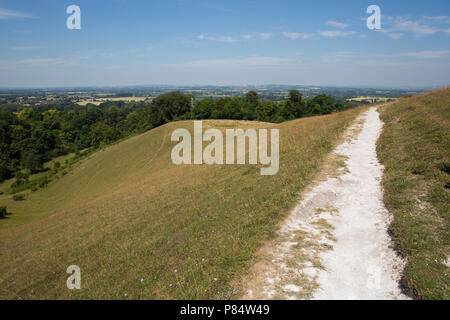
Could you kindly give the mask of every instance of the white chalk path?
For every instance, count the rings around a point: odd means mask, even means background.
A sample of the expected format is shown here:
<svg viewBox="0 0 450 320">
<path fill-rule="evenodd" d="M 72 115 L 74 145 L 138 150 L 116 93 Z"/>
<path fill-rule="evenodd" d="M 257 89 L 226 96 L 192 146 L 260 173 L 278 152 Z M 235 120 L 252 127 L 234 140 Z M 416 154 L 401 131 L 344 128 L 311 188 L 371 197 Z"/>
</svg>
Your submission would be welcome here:
<svg viewBox="0 0 450 320">
<path fill-rule="evenodd" d="M 338 215 L 331 215 L 327 220 L 335 229 L 333 233 L 336 240 L 332 250 L 321 253 L 321 260 L 325 270 L 319 272 L 318 278 L 319 288 L 314 295 L 314 299 L 406 299 L 399 288 L 400 277 L 404 264 L 392 248 L 392 241 L 387 231 L 388 226 L 391 221 L 391 217 L 384 205 L 382 189 L 380 184 L 383 168 L 378 161 L 376 151 L 376 143 L 381 132 L 383 125 L 376 108 L 372 108 L 364 115 L 365 121 L 363 127 L 357 138 L 353 142 L 341 144 L 335 152 L 348 157 L 346 164 L 348 171 L 338 179 L 332 179 L 321 184 L 315 192 L 331 192 L 335 193 L 336 198 L 332 205 L 338 209 Z"/>
<path fill-rule="evenodd" d="M 400 290 L 399 283 L 404 263 L 392 248 L 392 242 L 387 230 L 391 217 L 382 200 L 382 189 L 380 184 L 383 168 L 378 161 L 376 153 L 376 142 L 381 132 L 383 124 L 375 107 L 365 112 L 360 118 L 360 122 L 347 130 L 357 136 L 338 146 L 334 153 L 338 156 L 345 158 L 346 169 L 341 169 L 342 174 L 319 183 L 306 194 L 281 227 L 278 239 L 268 250 L 267 261 L 248 287 L 245 299 L 295 299 L 302 298 L 325 299 L 408 299 Z M 292 266 L 292 259 L 299 256 L 299 251 L 304 260 L 297 259 L 296 266 Z M 316 243 L 299 249 L 297 244 Z M 296 240 L 299 233 L 305 235 L 303 239 Z M 311 283 L 315 283 L 308 291 L 304 291 Z M 352 131 L 359 127 L 359 132 Z"/>
</svg>

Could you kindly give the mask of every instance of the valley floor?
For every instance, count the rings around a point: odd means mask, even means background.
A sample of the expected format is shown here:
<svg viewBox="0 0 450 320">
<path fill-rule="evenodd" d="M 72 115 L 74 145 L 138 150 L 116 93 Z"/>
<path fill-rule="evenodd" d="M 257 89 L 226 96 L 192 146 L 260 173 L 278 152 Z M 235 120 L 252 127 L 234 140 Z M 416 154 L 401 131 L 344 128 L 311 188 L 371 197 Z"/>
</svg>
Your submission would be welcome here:
<svg viewBox="0 0 450 320">
<path fill-rule="evenodd" d="M 384 205 L 381 183 L 383 169 L 378 161 L 376 151 L 376 143 L 383 125 L 374 106 L 363 114 L 347 132 L 347 140 L 335 149 L 332 161 L 339 164 L 341 168 L 336 168 L 304 195 L 302 200 L 283 223 L 276 239 L 264 247 L 259 255 L 259 259 L 244 282 L 245 299 L 409 299 L 401 291 L 399 284 L 404 263 L 392 248 L 393 244 L 388 232 L 391 216 Z"/>
</svg>

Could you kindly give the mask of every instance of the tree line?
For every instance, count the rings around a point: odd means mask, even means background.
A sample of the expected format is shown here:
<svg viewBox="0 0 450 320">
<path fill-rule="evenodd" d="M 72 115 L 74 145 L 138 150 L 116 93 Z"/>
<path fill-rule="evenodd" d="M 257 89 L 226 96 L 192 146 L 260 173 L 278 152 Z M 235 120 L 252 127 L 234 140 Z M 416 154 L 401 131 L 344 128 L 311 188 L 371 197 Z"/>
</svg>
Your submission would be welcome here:
<svg viewBox="0 0 450 320">
<path fill-rule="evenodd" d="M 261 101 L 255 91 L 248 91 L 244 97 L 229 97 L 217 99 L 207 98 L 195 102 L 193 96 L 176 92 L 172 92 L 159 96 L 149 103 L 145 102 L 135 102 L 127 103 L 120 101 L 105 102 L 98 106 L 91 104 L 84 106 L 68 103 L 41 105 L 28 108 L 18 105 L 0 105 L 0 182 L 14 176 L 25 169 L 29 174 L 41 171 L 45 162 L 59 156 L 89 148 L 95 149 L 131 135 L 146 131 L 174 120 L 201 119 L 222 119 L 255 120 L 271 122 L 280 122 L 313 115 L 325 114 L 346 109 L 351 105 L 341 103 L 324 94 L 319 95 L 309 100 L 305 100 L 298 90 L 291 90 L 287 99 L 281 102 Z"/>
</svg>

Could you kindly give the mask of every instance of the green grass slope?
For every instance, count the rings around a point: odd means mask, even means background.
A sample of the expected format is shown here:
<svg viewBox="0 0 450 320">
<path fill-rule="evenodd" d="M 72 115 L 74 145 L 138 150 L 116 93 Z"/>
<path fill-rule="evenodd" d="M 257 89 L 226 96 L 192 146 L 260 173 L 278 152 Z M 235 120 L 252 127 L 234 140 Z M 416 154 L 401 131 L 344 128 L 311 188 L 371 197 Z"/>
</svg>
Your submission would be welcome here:
<svg viewBox="0 0 450 320">
<path fill-rule="evenodd" d="M 394 216 L 391 230 L 399 249 L 406 257 L 408 262 L 403 276 L 404 284 L 417 299 L 450 299 L 449 288 L 450 283 L 448 266 L 450 255 L 449 221 L 450 213 L 450 88 L 416 97 L 403 99 L 393 104 L 380 108 L 385 127 L 378 144 L 378 154 L 386 169 L 383 182 L 385 192 L 384 199 L 387 207 Z"/>
<path fill-rule="evenodd" d="M 172 165 L 170 154 L 174 143 L 169 140 L 173 130 L 180 127 L 192 130 L 192 121 L 170 123 L 102 150 L 77 163 L 68 174 L 51 183 L 45 188 L 28 194 L 25 201 L 2 200 L 0 205 L 6 205 L 13 214 L 0 222 L 0 299 L 42 299 L 46 298 L 67 299 L 176 299 L 229 298 L 237 294 L 229 283 L 242 273 L 261 244 L 272 235 L 277 225 L 297 200 L 300 192 L 313 178 L 327 155 L 337 143 L 345 129 L 362 110 L 355 109 L 325 116 L 296 120 L 277 125 L 273 124 L 241 121 L 203 121 L 204 130 L 209 127 L 230 128 L 280 128 L 280 170 L 276 176 L 261 176 L 259 166 L 241 165 L 210 166 L 206 165 Z M 81 269 L 81 290 L 68 290 L 66 268 L 71 265 L 78 265 Z"/>
</svg>

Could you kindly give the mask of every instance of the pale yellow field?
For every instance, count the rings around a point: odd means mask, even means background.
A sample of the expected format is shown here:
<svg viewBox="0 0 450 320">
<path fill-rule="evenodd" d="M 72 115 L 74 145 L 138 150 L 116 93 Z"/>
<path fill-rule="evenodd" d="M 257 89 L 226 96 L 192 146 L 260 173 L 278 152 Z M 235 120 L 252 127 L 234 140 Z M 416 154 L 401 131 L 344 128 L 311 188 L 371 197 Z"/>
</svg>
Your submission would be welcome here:
<svg viewBox="0 0 450 320">
<path fill-rule="evenodd" d="M 357 101 L 359 102 L 365 100 L 373 100 L 373 102 L 385 102 L 389 100 L 389 99 L 393 99 L 396 100 L 395 98 L 383 97 L 364 96 L 363 96 L 362 96 L 354 98 L 348 99 L 346 100 L 351 101 Z"/>
<path fill-rule="evenodd" d="M 145 97 L 123 97 L 103 98 L 94 98 L 96 99 L 91 98 L 87 99 L 83 99 L 82 101 L 78 102 L 78 104 L 83 106 L 88 104 L 89 103 L 96 105 L 100 105 L 102 103 L 109 101 L 114 101 L 135 102 L 150 101 L 154 98 L 153 97 L 147 96 Z"/>
</svg>

